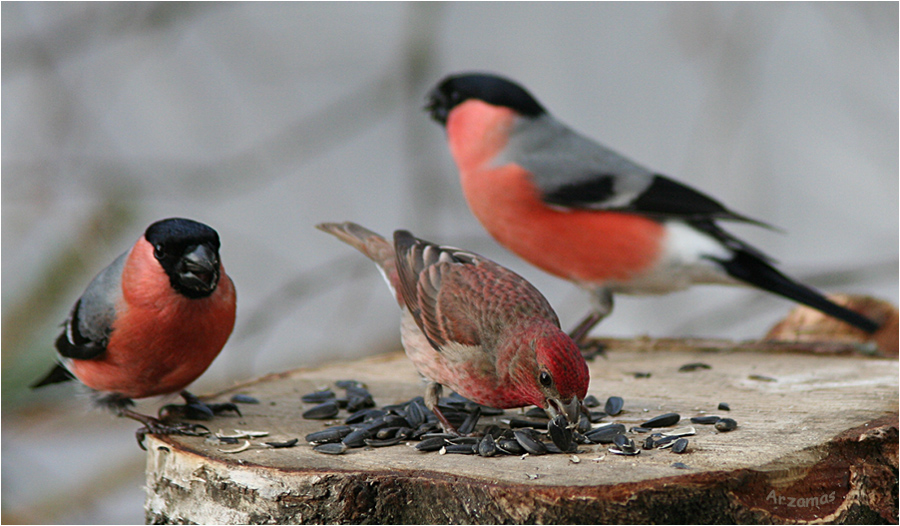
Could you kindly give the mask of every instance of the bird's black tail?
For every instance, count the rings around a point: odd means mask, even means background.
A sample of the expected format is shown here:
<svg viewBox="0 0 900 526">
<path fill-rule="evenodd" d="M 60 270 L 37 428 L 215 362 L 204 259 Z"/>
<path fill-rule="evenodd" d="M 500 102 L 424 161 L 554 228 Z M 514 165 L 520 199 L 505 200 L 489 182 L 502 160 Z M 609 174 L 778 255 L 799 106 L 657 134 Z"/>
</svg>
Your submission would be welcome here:
<svg viewBox="0 0 900 526">
<path fill-rule="evenodd" d="M 731 260 L 725 261 L 717 260 L 732 277 L 771 292 L 811 307 L 871 334 L 879 329 L 879 324 L 860 314 L 832 302 L 813 289 L 794 281 L 780 272 L 767 262 L 750 252 L 739 249 Z"/>
<path fill-rule="evenodd" d="M 61 364 L 57 363 L 49 372 L 49 373 L 40 380 L 30 385 L 30 388 L 35 389 L 43 386 L 72 380 L 76 377 Z"/>
</svg>

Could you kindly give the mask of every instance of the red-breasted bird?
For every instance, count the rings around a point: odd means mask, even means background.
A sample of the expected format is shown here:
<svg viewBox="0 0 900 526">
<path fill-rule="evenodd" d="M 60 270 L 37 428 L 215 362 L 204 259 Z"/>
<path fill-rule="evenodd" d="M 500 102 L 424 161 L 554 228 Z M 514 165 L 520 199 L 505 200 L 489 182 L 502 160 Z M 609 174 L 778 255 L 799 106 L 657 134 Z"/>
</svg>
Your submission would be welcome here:
<svg viewBox="0 0 900 526">
<path fill-rule="evenodd" d="M 75 304 L 56 343 L 59 361 L 49 374 L 31 386 L 36 387 L 76 379 L 93 391 L 96 404 L 143 423 L 136 435 L 141 448 L 144 434 L 189 434 L 204 427 L 185 423 L 167 424 L 160 419 L 132 411 L 133 399 L 180 392 L 195 419 L 207 417 L 222 410 L 238 411 L 233 404 L 203 404 L 184 389 L 205 371 L 222 349 L 234 328 L 236 309 L 235 287 L 221 264 L 219 253 L 220 241 L 217 232 L 205 224 L 186 219 L 172 218 L 152 223 L 132 248 L 118 257 L 95 277 Z"/>
<path fill-rule="evenodd" d="M 577 423 L 589 382 L 589 371 L 581 352 L 569 336 L 561 330 L 556 314 L 542 294 L 522 277 L 483 257 L 469 252 L 424 241 L 403 230 L 395 231 L 393 245 L 379 235 L 353 223 L 322 223 L 316 227 L 349 244 L 374 261 L 382 273 L 401 308 L 401 338 L 406 353 L 422 376 L 429 381 L 425 398 L 426 406 L 436 414 L 445 430 L 455 431 L 436 405 L 444 385 L 474 402 L 501 409 L 536 405 L 542 407 L 553 417 L 563 414 L 571 424 Z"/>
<path fill-rule="evenodd" d="M 687 186 L 656 173 L 579 134 L 552 117 L 530 93 L 512 81 L 492 74 L 464 74 L 447 76 L 430 93 L 426 107 L 432 118 L 445 127 L 450 151 L 459 170 L 463 192 L 473 214 L 499 243 L 542 270 L 573 282 L 592 293 L 593 310 L 570 334 L 581 345 L 591 329 L 613 309 L 613 293 L 658 294 L 673 292 L 701 283 L 749 284 L 809 306 L 872 334 L 879 328 L 876 322 L 826 299 L 822 294 L 785 276 L 773 266 L 771 258 L 722 229 L 716 222 L 720 220 L 766 225 L 733 212 L 715 200 Z"/>
</svg>

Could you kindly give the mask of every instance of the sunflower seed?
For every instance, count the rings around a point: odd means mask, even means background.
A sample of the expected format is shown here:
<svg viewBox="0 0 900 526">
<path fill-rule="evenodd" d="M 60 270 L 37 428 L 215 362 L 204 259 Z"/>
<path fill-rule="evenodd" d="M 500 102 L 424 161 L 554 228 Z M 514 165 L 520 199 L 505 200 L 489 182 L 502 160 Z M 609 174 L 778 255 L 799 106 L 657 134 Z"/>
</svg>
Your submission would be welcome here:
<svg viewBox="0 0 900 526">
<path fill-rule="evenodd" d="M 676 413 L 667 413 L 653 418 L 642 423 L 641 427 L 647 428 L 668 427 L 677 424 L 680 419 L 680 415 Z"/>
<path fill-rule="evenodd" d="M 600 407 L 600 401 L 593 395 L 587 395 L 583 401 L 584 406 L 589 408 Z"/>
<path fill-rule="evenodd" d="M 343 454 L 348 448 L 343 444 L 338 442 L 336 443 L 328 443 L 316 445 L 312 449 L 317 452 L 325 454 L 336 455 Z"/>
<path fill-rule="evenodd" d="M 621 450 L 611 446 L 607 449 L 611 453 L 621 455 L 632 456 L 640 454 L 641 450 L 640 449 L 628 450 Z"/>
<path fill-rule="evenodd" d="M 591 411 L 588 416 L 590 423 L 597 423 L 601 421 L 604 417 L 610 416 L 606 413 L 601 411 Z"/>
<path fill-rule="evenodd" d="M 303 413 L 303 418 L 308 419 L 321 419 L 319 420 L 334 418 L 339 412 L 339 408 L 336 402 L 330 401 L 317 405 Z"/>
<path fill-rule="evenodd" d="M 510 428 L 524 428 L 543 429 L 547 429 L 548 421 L 539 421 L 527 420 L 519 418 L 514 417 L 509 419 L 508 424 Z"/>
<path fill-rule="evenodd" d="M 572 429 L 568 427 L 568 421 L 564 415 L 558 415 L 548 425 L 549 434 L 552 441 L 561 451 L 566 452 L 576 449 L 573 439 L 573 433 Z"/>
<path fill-rule="evenodd" d="M 663 432 L 663 436 L 680 436 L 678 437 L 686 436 L 695 435 L 696 431 L 694 427 L 686 426 L 688 427 L 683 427 L 665 431 Z"/>
<path fill-rule="evenodd" d="M 618 415 L 622 411 L 624 404 L 624 399 L 618 396 L 612 396 L 607 399 L 604 409 L 608 415 L 613 416 Z"/>
<path fill-rule="evenodd" d="M 477 445 L 471 444 L 449 444 L 443 447 L 447 454 L 462 454 L 471 455 L 476 454 L 477 450 Z"/>
<path fill-rule="evenodd" d="M 305 440 L 312 443 L 326 443 L 339 442 L 354 430 L 349 426 L 343 425 L 345 426 L 337 426 L 314 432 L 306 435 Z"/>
<path fill-rule="evenodd" d="M 421 441 L 414 447 L 419 451 L 428 452 L 435 451 L 439 450 L 446 445 L 446 441 L 440 437 L 433 437 Z"/>
<path fill-rule="evenodd" d="M 458 428 L 458 432 L 463 435 L 468 435 L 473 432 L 478 421 L 481 416 L 481 407 L 477 406 L 475 408 Z"/>
<path fill-rule="evenodd" d="M 695 371 L 701 369 L 711 369 L 711 366 L 707 364 L 699 362 L 693 362 L 695 363 L 690 363 L 683 365 L 679 367 L 678 372 L 690 372 Z"/>
<path fill-rule="evenodd" d="M 365 444 L 365 439 L 371 438 L 373 431 L 367 428 L 359 428 L 346 435 L 341 441 L 346 447 L 351 448 L 363 447 Z"/>
<path fill-rule="evenodd" d="M 524 416 L 530 418 L 549 419 L 549 416 L 543 408 L 537 407 L 533 407 L 524 413 Z"/>
<path fill-rule="evenodd" d="M 716 423 L 721 417 L 715 416 L 697 416 L 690 419 L 691 423 L 705 425 L 711 425 Z"/>
<path fill-rule="evenodd" d="M 651 431 L 651 429 L 638 426 L 635 426 L 631 428 L 630 427 L 629 432 L 634 433 L 647 433 Z"/>
<path fill-rule="evenodd" d="M 364 439 L 364 443 L 369 446 L 374 447 L 383 447 L 392 446 L 400 443 L 404 440 L 398 436 L 393 438 L 385 439 L 372 439 L 368 438 Z"/>
<path fill-rule="evenodd" d="M 676 462 L 672 464 L 671 463 L 671 467 L 678 469 L 691 469 L 690 467 L 685 464 L 681 462 Z"/>
<path fill-rule="evenodd" d="M 303 395 L 300 400 L 305 403 L 322 403 L 336 398 L 335 393 L 329 389 L 324 389 L 326 390 L 317 391 Z"/>
<path fill-rule="evenodd" d="M 299 441 L 299 439 L 295 438 L 289 440 L 280 442 L 276 441 L 272 442 L 265 442 L 265 444 L 272 448 L 287 448 L 294 447 Z"/>
<path fill-rule="evenodd" d="M 252 396 L 245 394 L 238 393 L 234 395 L 230 398 L 231 403 L 254 404 L 259 404 L 260 402 L 259 400 Z"/>
<path fill-rule="evenodd" d="M 633 452 L 637 449 L 633 440 L 623 434 L 615 436 L 613 441 L 617 449 L 624 452 Z"/>
<path fill-rule="evenodd" d="M 689 443 L 688 439 L 684 438 L 680 438 L 675 441 L 672 447 L 672 452 L 675 453 L 680 454 L 684 453 L 687 449 Z"/>
<path fill-rule="evenodd" d="M 334 383 L 339 388 L 343 389 L 354 388 L 360 388 L 364 389 L 366 387 L 364 383 L 354 380 L 340 380 Z"/>
<path fill-rule="evenodd" d="M 387 412 L 381 409 L 365 408 L 353 413 L 343 421 L 347 424 L 355 424 L 373 420 L 377 418 L 385 416 Z"/>
<path fill-rule="evenodd" d="M 504 438 L 497 441 L 497 446 L 500 451 L 506 454 L 511 455 L 519 455 L 525 453 L 524 448 L 519 444 L 517 440 L 513 439 Z"/>
<path fill-rule="evenodd" d="M 729 404 L 724 402 L 720 402 L 717 407 L 719 410 L 730 411 L 730 406 Z"/>
<path fill-rule="evenodd" d="M 615 423 L 595 428 L 585 434 L 585 437 L 595 444 L 602 443 L 612 443 L 616 435 L 619 435 L 625 432 L 625 427 L 623 424 Z"/>
<path fill-rule="evenodd" d="M 737 422 L 733 419 L 729 418 L 720 418 L 715 424 L 715 429 L 721 432 L 726 432 L 734 430 L 738 426 Z"/>
<path fill-rule="evenodd" d="M 494 456 L 499 452 L 498 447 L 494 439 L 491 434 L 485 434 L 484 436 L 478 444 L 477 449 L 478 454 L 483 457 L 490 457 Z"/>
<path fill-rule="evenodd" d="M 520 429 L 515 431 L 515 436 L 517 441 L 526 452 L 536 455 L 542 455 L 547 453 L 547 449 L 544 443 L 535 438 L 534 436 L 525 429 Z"/>
</svg>

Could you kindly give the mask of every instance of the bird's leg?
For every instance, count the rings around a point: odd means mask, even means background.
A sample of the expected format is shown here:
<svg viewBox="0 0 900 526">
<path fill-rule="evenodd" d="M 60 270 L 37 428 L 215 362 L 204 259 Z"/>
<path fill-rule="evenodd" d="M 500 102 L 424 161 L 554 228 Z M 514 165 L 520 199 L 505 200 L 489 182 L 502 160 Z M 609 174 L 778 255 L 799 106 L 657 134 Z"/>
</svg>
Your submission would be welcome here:
<svg viewBox="0 0 900 526">
<path fill-rule="evenodd" d="M 227 411 L 234 411 L 238 416 L 242 416 L 241 412 L 234 403 L 218 403 L 210 404 L 202 402 L 199 398 L 187 391 L 181 391 L 180 395 L 185 401 L 185 405 L 169 404 L 160 408 L 158 415 L 160 420 L 165 420 L 173 418 L 183 418 L 191 420 L 211 420 L 214 416 Z"/>
<path fill-rule="evenodd" d="M 459 434 L 457 430 L 443 414 L 438 406 L 438 402 L 442 392 L 442 385 L 433 381 L 428 383 L 424 398 L 426 407 L 434 413 L 438 420 L 444 432 L 456 435 Z"/>
<path fill-rule="evenodd" d="M 603 288 L 593 291 L 592 295 L 595 302 L 595 307 L 591 311 L 569 334 L 585 355 L 592 357 L 598 354 L 603 354 L 604 348 L 602 344 L 596 342 L 590 343 L 586 342 L 589 332 L 601 321 L 611 313 L 614 304 L 612 293 L 607 289 Z"/>
<path fill-rule="evenodd" d="M 146 434 L 167 435 L 201 436 L 209 434 L 210 430 L 204 426 L 199 424 L 181 423 L 168 424 L 154 417 L 140 413 L 134 411 L 125 407 L 120 407 L 117 411 L 118 415 L 136 420 L 144 425 L 135 432 L 136 439 L 141 449 L 146 449 L 143 443 Z"/>
</svg>

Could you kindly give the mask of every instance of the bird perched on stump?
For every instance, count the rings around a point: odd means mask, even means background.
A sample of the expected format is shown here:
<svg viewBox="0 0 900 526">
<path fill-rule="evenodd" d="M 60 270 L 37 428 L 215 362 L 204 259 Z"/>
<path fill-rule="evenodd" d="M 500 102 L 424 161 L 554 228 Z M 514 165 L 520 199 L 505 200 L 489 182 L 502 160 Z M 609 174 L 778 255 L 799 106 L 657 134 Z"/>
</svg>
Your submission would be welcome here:
<svg viewBox="0 0 900 526">
<path fill-rule="evenodd" d="M 220 241 L 217 232 L 205 224 L 183 218 L 171 218 L 152 223 L 133 247 L 118 257 L 95 277 L 75 304 L 56 343 L 59 359 L 57 365 L 41 380 L 31 386 L 35 387 L 76 379 L 93 391 L 96 404 L 143 424 L 136 434 L 142 448 L 144 434 L 192 434 L 204 428 L 195 424 L 178 423 L 174 424 L 132 410 L 133 400 L 179 392 L 186 402 L 187 416 L 196 419 L 211 418 L 214 413 L 226 410 L 238 411 L 233 404 L 204 404 L 184 389 L 205 371 L 222 349 L 235 326 L 236 296 L 232 280 L 226 275 L 219 256 Z M 177 410 L 177 406 L 165 406 L 160 413 Z"/>
<path fill-rule="evenodd" d="M 879 328 L 876 322 L 826 299 L 822 294 L 789 278 L 776 269 L 768 256 L 725 231 L 717 222 L 730 221 L 767 225 L 728 210 L 719 202 L 687 186 L 649 170 L 578 133 L 556 120 L 530 93 L 513 81 L 491 74 L 466 73 L 446 77 L 430 92 L 426 108 L 433 119 L 445 127 L 450 151 L 459 171 L 463 193 L 473 214 L 499 243 L 543 270 L 574 283 L 592 293 L 593 309 L 570 334 L 581 345 L 592 328 L 613 310 L 613 293 L 658 294 L 673 292 L 701 283 L 742 284 L 754 286 L 810 306 L 871 334 Z"/>
<path fill-rule="evenodd" d="M 437 406 L 443 385 L 477 403 L 501 409 L 536 405 L 544 408 L 551 416 L 564 415 L 571 425 L 577 423 L 589 382 L 588 367 L 578 347 L 560 327 L 556 314 L 541 293 L 519 275 L 477 254 L 424 241 L 403 230 L 395 231 L 393 243 L 355 223 L 321 223 L 318 227 L 352 246 L 374 261 L 382 273 L 401 308 L 401 336 L 405 351 L 421 375 L 429 381 L 425 398 L 426 406 L 435 413 L 445 431 L 456 432 Z"/>
</svg>

